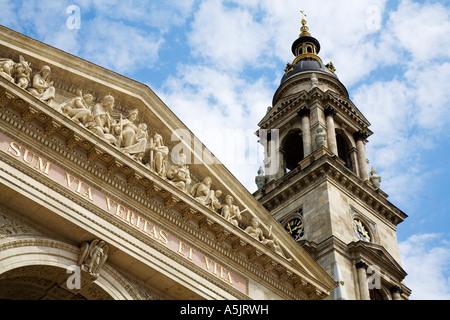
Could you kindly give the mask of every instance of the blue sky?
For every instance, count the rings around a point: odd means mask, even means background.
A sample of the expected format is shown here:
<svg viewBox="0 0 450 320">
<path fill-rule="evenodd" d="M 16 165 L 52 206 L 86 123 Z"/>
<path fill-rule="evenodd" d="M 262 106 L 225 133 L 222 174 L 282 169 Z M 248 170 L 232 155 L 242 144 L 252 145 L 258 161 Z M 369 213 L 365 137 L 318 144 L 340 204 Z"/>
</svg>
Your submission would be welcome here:
<svg viewBox="0 0 450 320">
<path fill-rule="evenodd" d="M 372 124 L 370 128 L 374 133 L 367 145 L 367 156 L 382 178 L 381 188 L 389 195 L 389 200 L 410 216 L 399 226 L 398 235 L 404 268 L 409 273 L 405 283 L 413 290 L 412 299 L 450 299 L 450 210 L 449 205 L 450 171 L 447 165 L 450 154 L 450 116 L 448 110 L 450 103 L 450 1 L 378 0 L 333 1 L 329 0 L 307 1 L 242 0 L 238 1 L 212 0 L 121 1 L 117 0 L 101 1 L 76 0 L 54 1 L 0 1 L 0 24 L 148 85 L 251 192 L 255 191 L 254 177 L 261 161 L 256 138 L 253 134 L 271 101 L 281 79 L 287 61 L 292 62 L 291 44 L 298 37 L 301 17 L 300 10 L 306 10 L 309 30 L 321 42 L 320 56 L 324 62 L 333 61 L 338 76 L 349 92 L 351 99 Z M 69 24 L 75 12 L 68 9 L 73 4 L 80 9 L 80 25 Z"/>
</svg>

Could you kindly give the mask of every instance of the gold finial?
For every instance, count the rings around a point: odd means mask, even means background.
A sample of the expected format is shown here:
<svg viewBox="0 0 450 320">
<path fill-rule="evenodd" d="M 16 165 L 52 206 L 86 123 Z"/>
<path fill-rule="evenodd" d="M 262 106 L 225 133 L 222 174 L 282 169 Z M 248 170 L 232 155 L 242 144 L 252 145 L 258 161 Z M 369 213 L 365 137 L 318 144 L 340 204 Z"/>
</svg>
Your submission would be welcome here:
<svg viewBox="0 0 450 320">
<path fill-rule="evenodd" d="M 298 36 L 305 36 L 303 35 L 311 36 L 311 34 L 309 32 L 308 33 L 309 29 L 306 25 L 307 21 L 306 20 L 306 16 L 307 16 L 303 10 L 300 11 L 303 17 L 301 23 L 302 23 L 302 27 L 300 28 L 301 32 L 302 33 Z"/>
<path fill-rule="evenodd" d="M 302 20 L 302 24 L 305 25 L 306 23 L 306 16 L 307 16 L 303 10 L 300 11 L 303 17 Z"/>
</svg>

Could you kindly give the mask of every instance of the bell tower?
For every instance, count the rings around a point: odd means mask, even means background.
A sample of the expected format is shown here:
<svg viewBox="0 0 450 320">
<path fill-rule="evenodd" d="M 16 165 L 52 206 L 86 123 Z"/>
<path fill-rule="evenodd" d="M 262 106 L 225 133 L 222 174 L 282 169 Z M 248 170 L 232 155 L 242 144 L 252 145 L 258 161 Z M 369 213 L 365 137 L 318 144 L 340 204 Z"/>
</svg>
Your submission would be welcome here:
<svg viewBox="0 0 450 320">
<path fill-rule="evenodd" d="M 320 42 L 310 34 L 304 13 L 299 37 L 292 43 L 293 63 L 288 62 L 280 84 L 273 97 L 272 105 L 259 123 L 258 135 L 265 152 L 264 167 L 259 170 L 256 179 L 258 189 L 254 195 L 295 240 L 331 275 L 338 284 L 329 299 L 398 299 L 408 299 L 410 291 L 403 282 L 406 272 L 402 269 L 396 233 L 397 226 L 408 216 L 387 200 L 388 196 L 380 187 L 380 178 L 373 167 L 370 171 L 365 146 L 372 134 L 369 122 L 352 102 L 345 87 L 338 78 L 332 62 L 324 64 L 319 56 Z"/>
</svg>

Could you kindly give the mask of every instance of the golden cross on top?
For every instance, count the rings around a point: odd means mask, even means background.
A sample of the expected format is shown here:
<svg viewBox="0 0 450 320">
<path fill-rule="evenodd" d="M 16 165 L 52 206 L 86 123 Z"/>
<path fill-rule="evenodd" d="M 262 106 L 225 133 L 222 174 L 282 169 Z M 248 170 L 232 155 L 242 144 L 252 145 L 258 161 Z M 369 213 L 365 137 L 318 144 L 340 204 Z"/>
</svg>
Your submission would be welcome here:
<svg viewBox="0 0 450 320">
<path fill-rule="evenodd" d="M 307 15 L 305 14 L 304 10 L 302 10 L 300 11 L 303 16 L 303 18 L 306 18 Z"/>
</svg>

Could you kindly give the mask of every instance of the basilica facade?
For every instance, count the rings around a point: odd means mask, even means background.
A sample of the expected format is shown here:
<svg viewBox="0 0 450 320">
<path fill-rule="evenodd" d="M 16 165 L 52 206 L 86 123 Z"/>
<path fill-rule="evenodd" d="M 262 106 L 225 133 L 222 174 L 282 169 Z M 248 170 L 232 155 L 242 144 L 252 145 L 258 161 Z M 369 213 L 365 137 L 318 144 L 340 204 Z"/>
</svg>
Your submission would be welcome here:
<svg viewBox="0 0 450 320">
<path fill-rule="evenodd" d="M 302 32 L 293 45 L 294 61 L 287 65 L 284 76 L 257 134 L 265 148 L 266 159 L 256 178 L 258 191 L 251 195 L 149 87 L 1 26 L 0 30 L 0 299 L 39 300 L 236 300 L 407 299 L 410 291 L 403 282 L 406 273 L 401 267 L 395 230 L 406 215 L 389 202 L 381 189 L 375 169 L 368 170 L 365 149 L 370 124 L 351 102 L 331 63 L 324 66 L 318 55 L 321 44 L 309 34 L 304 20 Z"/>
</svg>

